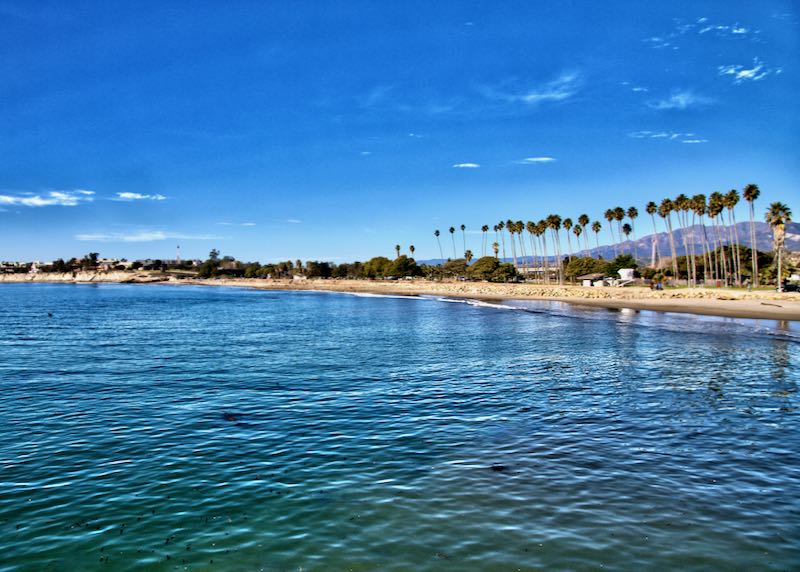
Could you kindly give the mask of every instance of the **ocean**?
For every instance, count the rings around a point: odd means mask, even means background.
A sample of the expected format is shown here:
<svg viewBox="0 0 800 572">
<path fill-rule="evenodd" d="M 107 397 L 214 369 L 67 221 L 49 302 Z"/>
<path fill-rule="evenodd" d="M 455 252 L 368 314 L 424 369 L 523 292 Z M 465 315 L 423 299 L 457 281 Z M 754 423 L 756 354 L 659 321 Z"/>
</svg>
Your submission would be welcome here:
<svg viewBox="0 0 800 572">
<path fill-rule="evenodd" d="M 462 300 L 158 285 L 0 284 L 0 567 L 2 571 L 81 570 L 597 570 L 787 570 L 800 568 L 800 335 L 798 324 L 600 309 L 545 302 L 488 303 Z"/>
</svg>

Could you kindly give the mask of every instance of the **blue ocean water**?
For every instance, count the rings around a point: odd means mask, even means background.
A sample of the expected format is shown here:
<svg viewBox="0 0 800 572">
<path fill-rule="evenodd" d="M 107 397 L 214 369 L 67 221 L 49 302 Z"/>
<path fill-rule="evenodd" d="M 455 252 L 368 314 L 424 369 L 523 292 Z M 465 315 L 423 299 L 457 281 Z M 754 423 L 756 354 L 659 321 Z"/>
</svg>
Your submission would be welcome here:
<svg viewBox="0 0 800 572">
<path fill-rule="evenodd" d="M 593 309 L 556 303 L 512 302 L 497 305 L 453 300 L 180 286 L 0 284 L 0 570 L 598 570 L 787 570 L 800 568 L 800 335 L 795 324 Z"/>
</svg>

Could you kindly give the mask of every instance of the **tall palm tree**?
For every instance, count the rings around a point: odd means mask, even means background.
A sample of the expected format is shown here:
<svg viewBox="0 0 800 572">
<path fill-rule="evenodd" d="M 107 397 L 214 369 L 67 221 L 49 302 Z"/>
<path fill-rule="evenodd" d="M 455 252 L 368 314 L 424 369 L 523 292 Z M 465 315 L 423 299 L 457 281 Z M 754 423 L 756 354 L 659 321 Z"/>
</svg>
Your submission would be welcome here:
<svg viewBox="0 0 800 572">
<path fill-rule="evenodd" d="M 786 204 L 778 202 L 772 202 L 766 212 L 765 219 L 772 229 L 773 233 L 773 241 L 777 266 L 777 286 L 778 292 L 783 292 L 782 275 L 782 254 L 785 238 L 785 224 L 791 221 L 792 214 L 790 209 Z"/>
<path fill-rule="evenodd" d="M 532 221 L 528 220 L 526 224 L 526 229 L 529 234 L 529 238 L 531 249 L 532 262 L 531 266 L 533 270 L 539 265 L 537 262 L 537 254 L 535 244 L 534 237 L 536 233 L 536 224 Z"/>
<path fill-rule="evenodd" d="M 454 258 L 455 259 L 457 258 L 456 249 L 454 240 L 454 236 L 455 228 L 451 226 L 450 228 L 449 226 L 449 232 L 451 235 L 451 239 L 453 248 Z"/>
<path fill-rule="evenodd" d="M 752 284 L 757 287 L 759 282 L 758 277 L 758 269 L 757 246 L 755 227 L 754 202 L 760 195 L 760 190 L 757 185 L 752 183 L 745 186 L 743 190 L 743 198 L 749 203 L 750 225 L 751 268 L 752 274 Z"/>
<path fill-rule="evenodd" d="M 510 241 L 512 253 L 513 264 L 516 270 L 518 264 L 517 260 L 516 249 L 516 242 L 514 237 L 515 229 L 515 223 L 509 218 L 505 223 L 507 230 L 510 236 Z"/>
<path fill-rule="evenodd" d="M 562 223 L 562 225 L 565 230 L 568 243 L 568 247 L 570 256 L 571 259 L 573 255 L 570 236 L 570 231 L 573 225 L 573 222 L 571 218 L 565 218 Z"/>
<path fill-rule="evenodd" d="M 609 230 L 612 237 L 612 242 L 614 255 L 615 259 L 617 255 L 617 248 L 616 239 L 614 236 L 613 226 L 613 222 L 615 218 L 615 213 L 613 209 L 607 209 L 604 214 L 605 219 L 609 222 Z"/>
<path fill-rule="evenodd" d="M 599 237 L 599 233 L 603 227 L 599 221 L 593 221 L 591 228 L 595 234 L 598 257 L 600 254 Z"/>
<path fill-rule="evenodd" d="M 724 209 L 724 198 L 722 194 L 718 192 L 714 192 L 709 195 L 708 212 L 715 230 L 716 248 L 719 252 L 717 263 L 718 267 L 716 271 L 716 275 L 719 279 L 720 275 L 727 286 L 729 282 L 729 269 L 727 261 L 727 255 L 723 239 L 724 233 L 720 229 L 720 222 L 721 214 Z"/>
<path fill-rule="evenodd" d="M 409 246 L 409 251 L 412 258 L 414 257 L 415 247 L 413 244 Z"/>
<path fill-rule="evenodd" d="M 742 281 L 741 278 L 741 261 L 739 247 L 738 230 L 737 232 L 736 223 L 735 212 L 734 210 L 740 199 L 739 192 L 735 189 L 731 189 L 725 196 L 725 205 L 728 211 L 729 220 L 731 225 L 731 234 L 732 234 L 735 252 L 733 257 L 735 261 L 736 271 L 736 283 L 740 286 Z"/>
<path fill-rule="evenodd" d="M 668 233 L 670 247 L 672 258 L 673 275 L 677 281 L 679 278 L 677 262 L 677 257 L 671 220 L 671 213 L 674 207 L 673 202 L 668 198 L 664 198 L 659 206 L 658 211 L 659 216 L 665 220 Z"/>
<path fill-rule="evenodd" d="M 631 222 L 630 224 L 632 230 L 634 245 L 634 258 L 638 260 L 638 246 L 636 242 L 635 225 L 635 220 L 638 216 L 638 208 L 632 206 L 627 209 L 627 215 Z"/>
<path fill-rule="evenodd" d="M 547 222 L 542 219 L 537 224 L 537 233 L 541 240 L 544 259 L 544 281 L 548 284 L 550 279 L 549 260 L 546 237 L 546 231 L 548 227 Z"/>
<path fill-rule="evenodd" d="M 557 260 L 557 266 L 559 277 L 559 284 L 563 285 L 563 262 L 561 253 L 560 238 L 559 233 L 562 224 L 562 220 L 560 216 L 556 214 L 552 214 L 547 217 L 547 225 L 551 230 L 554 238 Z"/>
<path fill-rule="evenodd" d="M 625 217 L 625 210 L 620 207 L 616 207 L 613 209 L 614 217 L 617 222 L 618 237 L 620 241 L 620 253 L 624 255 L 624 247 L 622 243 L 622 222 Z"/>
<path fill-rule="evenodd" d="M 676 216 L 681 227 L 681 236 L 687 263 L 687 280 L 690 287 L 695 285 L 694 262 L 693 253 L 690 249 L 688 238 L 688 223 L 686 217 L 686 213 L 688 212 L 690 203 L 688 198 L 685 194 L 681 193 L 675 199 L 673 203 Z"/>
<path fill-rule="evenodd" d="M 658 210 L 656 203 L 651 201 L 646 204 L 646 212 L 650 215 L 653 227 L 653 232 L 651 250 L 651 266 L 655 268 L 658 263 L 657 234 L 658 234 L 656 225 L 655 216 Z"/>
<path fill-rule="evenodd" d="M 396 254 L 396 258 L 399 258 L 400 254 L 401 246 L 398 244 L 396 244 L 395 247 Z"/>
<path fill-rule="evenodd" d="M 522 258 L 522 264 L 526 277 L 527 275 L 527 256 L 525 251 L 525 247 L 523 235 L 525 228 L 524 222 L 520 220 L 515 222 L 514 227 L 516 233 L 520 244 L 520 251 Z"/>
<path fill-rule="evenodd" d="M 583 232 L 583 226 L 580 224 L 575 224 L 572 230 L 576 237 L 576 241 L 578 245 L 579 247 L 580 245 L 580 237 Z"/>
<path fill-rule="evenodd" d="M 437 230 L 435 230 L 434 235 L 436 238 L 437 242 L 440 252 L 440 256 L 443 261 L 444 259 L 442 247 L 440 241 L 440 232 L 437 228 Z"/>
<path fill-rule="evenodd" d="M 502 249 L 502 256 L 505 261 L 506 258 L 505 243 L 504 239 L 504 235 L 503 231 L 505 227 L 505 223 L 502 221 L 500 221 L 497 226 L 499 233 L 501 241 Z"/>
<path fill-rule="evenodd" d="M 704 284 L 709 280 L 709 272 L 711 265 L 711 255 L 708 246 L 708 237 L 706 229 L 704 215 L 707 213 L 706 198 L 704 194 L 695 194 L 691 200 L 691 206 L 694 216 L 698 217 L 702 229 L 701 242 L 701 251 L 703 258 L 703 266 L 704 270 L 703 274 L 704 280 Z"/>
<path fill-rule="evenodd" d="M 482 256 L 486 256 L 486 255 L 487 233 L 489 229 L 489 226 L 484 224 L 481 228 L 482 232 Z"/>
<path fill-rule="evenodd" d="M 465 231 L 466 227 L 464 224 L 460 224 L 460 229 L 462 233 L 462 238 L 464 251 L 466 251 Z"/>
<path fill-rule="evenodd" d="M 589 229 L 590 217 L 586 214 L 581 214 L 577 219 L 579 223 L 583 229 Z M 584 234 L 584 244 L 588 256 L 589 252 L 588 232 Z"/>
<path fill-rule="evenodd" d="M 624 223 L 622 226 L 622 232 L 625 236 L 627 241 L 632 231 L 632 226 L 628 223 Z"/>
</svg>

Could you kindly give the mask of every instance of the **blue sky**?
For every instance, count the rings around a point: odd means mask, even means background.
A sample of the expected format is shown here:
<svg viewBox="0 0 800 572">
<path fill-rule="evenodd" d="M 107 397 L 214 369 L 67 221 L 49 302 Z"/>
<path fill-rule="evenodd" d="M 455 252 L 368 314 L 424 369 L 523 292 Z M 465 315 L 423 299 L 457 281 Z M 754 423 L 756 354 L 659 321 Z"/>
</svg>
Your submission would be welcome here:
<svg viewBox="0 0 800 572">
<path fill-rule="evenodd" d="M 800 107 L 800 7 L 791 1 L 669 2 L 182 2 L 37 2 L 0 0 L 0 259 L 49 259 L 93 252 L 122 258 L 173 257 L 178 242 L 185 257 L 205 257 L 212 247 L 246 260 L 304 259 L 351 260 L 392 254 L 395 243 L 416 245 L 418 259 L 439 257 L 433 230 L 466 224 L 469 231 L 507 219 L 538 220 L 553 212 L 574 218 L 584 212 L 600 220 L 606 207 L 643 205 L 666 196 L 724 191 L 755 181 L 761 187 L 760 212 L 773 200 L 782 200 L 800 212 Z M 469 247 L 478 252 L 480 236 L 468 235 Z"/>
</svg>

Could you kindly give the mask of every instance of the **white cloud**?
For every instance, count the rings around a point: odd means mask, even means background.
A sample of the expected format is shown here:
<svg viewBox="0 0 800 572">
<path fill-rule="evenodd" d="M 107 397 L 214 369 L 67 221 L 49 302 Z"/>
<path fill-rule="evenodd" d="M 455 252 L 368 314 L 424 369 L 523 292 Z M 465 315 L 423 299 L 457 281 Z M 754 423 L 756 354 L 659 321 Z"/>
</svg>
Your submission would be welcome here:
<svg viewBox="0 0 800 572">
<path fill-rule="evenodd" d="M 699 139 L 695 133 L 684 133 L 669 131 L 652 131 L 646 130 L 629 133 L 628 136 L 632 138 L 641 139 L 651 139 L 667 141 L 674 141 L 679 140 L 683 143 L 704 143 L 708 141 L 705 139 Z"/>
<path fill-rule="evenodd" d="M 772 70 L 766 68 L 759 58 L 754 58 L 752 68 L 746 68 L 742 65 L 727 65 L 718 67 L 719 75 L 733 77 L 734 83 L 739 84 L 745 81 L 758 81 L 765 78 L 772 73 Z M 775 73 L 781 73 L 779 71 Z"/>
<path fill-rule="evenodd" d="M 466 169 L 475 169 L 480 167 L 480 165 L 476 163 L 457 163 L 452 165 L 453 168 Z"/>
<path fill-rule="evenodd" d="M 227 222 L 218 222 L 217 225 L 228 226 L 233 226 L 252 227 L 256 226 L 256 223 L 252 222 L 235 223 Z"/>
<path fill-rule="evenodd" d="M 525 92 L 513 94 L 501 92 L 490 88 L 484 90 L 484 94 L 491 98 L 503 100 L 508 102 L 523 103 L 529 105 L 537 105 L 544 102 L 556 102 L 565 100 L 571 97 L 577 93 L 580 87 L 580 80 L 579 75 L 575 72 L 564 72 L 555 79 L 535 87 Z"/>
<path fill-rule="evenodd" d="M 286 220 L 287 223 L 292 224 L 302 224 L 302 220 L 293 218 L 290 218 Z"/>
<path fill-rule="evenodd" d="M 361 151 L 359 154 L 362 156 L 369 156 L 373 153 L 370 151 Z"/>
<path fill-rule="evenodd" d="M 697 107 L 709 104 L 711 101 L 709 98 L 695 94 L 691 91 L 687 90 L 676 90 L 668 97 L 661 99 L 648 101 L 647 105 L 652 108 L 658 110 L 683 110 Z"/>
<path fill-rule="evenodd" d="M 544 164 L 554 162 L 557 160 L 553 157 L 543 156 L 538 157 L 531 157 L 525 158 L 517 162 L 519 164 Z"/>
<path fill-rule="evenodd" d="M 163 195 L 159 194 L 144 194 L 133 192 L 118 192 L 116 194 L 117 198 L 113 200 L 124 201 L 149 200 L 156 201 L 161 201 L 166 199 L 167 197 Z"/>
<path fill-rule="evenodd" d="M 33 207 L 56 206 L 76 206 L 81 203 L 93 201 L 95 193 L 92 191 L 77 189 L 68 191 L 52 191 L 42 194 L 37 194 L 27 193 L 19 195 L 14 195 L 0 194 L 0 204 L 4 205 Z"/>
<path fill-rule="evenodd" d="M 648 92 L 649 90 L 648 88 L 644 87 L 637 87 L 639 86 L 631 88 L 631 90 L 634 92 Z"/>
<path fill-rule="evenodd" d="M 246 227 L 255 227 L 256 225 L 256 223 L 252 222 L 245 222 L 241 224 L 241 226 Z"/>
<path fill-rule="evenodd" d="M 163 231 L 151 231 L 145 230 L 128 234 L 122 233 L 88 233 L 75 235 L 75 239 L 81 241 L 110 242 L 148 242 L 166 240 L 224 240 L 225 237 L 214 235 L 197 235 L 180 233 Z"/>
</svg>

